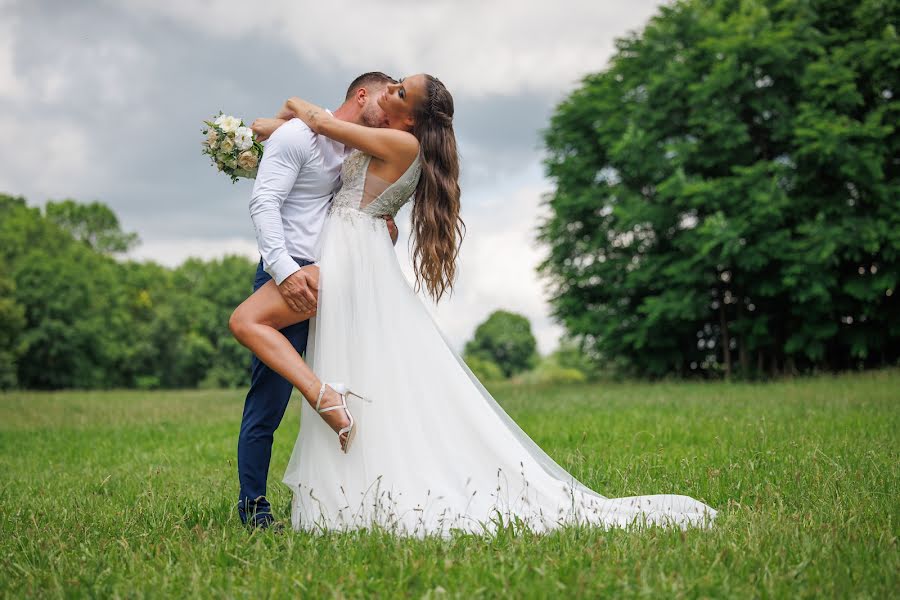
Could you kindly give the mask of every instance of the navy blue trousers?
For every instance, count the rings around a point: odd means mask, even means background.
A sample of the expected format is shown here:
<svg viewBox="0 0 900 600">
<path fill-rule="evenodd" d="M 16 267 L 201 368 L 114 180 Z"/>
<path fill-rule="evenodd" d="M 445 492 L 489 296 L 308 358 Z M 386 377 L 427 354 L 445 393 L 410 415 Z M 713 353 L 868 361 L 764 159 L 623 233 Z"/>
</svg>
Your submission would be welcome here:
<svg viewBox="0 0 900 600">
<path fill-rule="evenodd" d="M 265 496 L 273 442 L 273 436 L 283 417 L 293 390 L 292 384 L 264 364 L 254 354 L 251 365 L 251 386 L 246 397 L 238 444 L 238 471 L 240 486 L 238 509 L 241 520 L 246 523 L 272 520 L 271 507 Z M 306 351 L 310 322 L 304 321 L 281 330 L 300 355 Z M 253 288 L 254 292 L 272 278 L 263 270 L 263 263 L 259 262 Z M 311 262 L 294 258 L 303 267 Z"/>
</svg>

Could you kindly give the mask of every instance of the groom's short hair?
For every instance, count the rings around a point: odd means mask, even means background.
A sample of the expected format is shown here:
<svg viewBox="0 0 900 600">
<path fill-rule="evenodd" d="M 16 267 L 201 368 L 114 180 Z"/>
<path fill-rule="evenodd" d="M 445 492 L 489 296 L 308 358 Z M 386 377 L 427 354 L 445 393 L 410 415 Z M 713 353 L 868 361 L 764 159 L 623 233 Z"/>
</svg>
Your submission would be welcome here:
<svg viewBox="0 0 900 600">
<path fill-rule="evenodd" d="M 390 83 L 398 83 L 395 79 L 381 72 L 367 72 L 357 77 L 349 86 L 345 97 L 345 101 L 351 99 L 358 89 L 362 87 L 366 87 L 374 85 L 386 85 Z"/>
</svg>

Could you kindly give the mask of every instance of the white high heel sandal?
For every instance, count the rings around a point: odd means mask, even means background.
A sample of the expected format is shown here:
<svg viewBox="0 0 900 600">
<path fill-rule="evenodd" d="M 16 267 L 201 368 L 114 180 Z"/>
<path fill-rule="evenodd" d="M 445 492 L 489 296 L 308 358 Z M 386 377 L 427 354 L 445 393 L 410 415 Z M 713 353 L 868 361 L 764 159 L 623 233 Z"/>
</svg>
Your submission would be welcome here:
<svg viewBox="0 0 900 600">
<path fill-rule="evenodd" d="M 357 394 L 350 390 L 342 383 L 327 384 L 323 383 L 317 397 L 315 409 L 319 414 L 339 409 L 343 409 L 350 423 L 338 431 L 338 436 L 341 443 L 341 449 L 345 454 L 348 452 L 357 432 L 357 425 L 351 413 L 347 404 L 347 398 L 351 396 L 370 402 L 371 401 Z M 325 393 L 327 387 L 331 387 L 341 398 L 341 403 L 335 405 L 320 409 L 320 405 Z M 346 438 L 342 437 L 346 434 Z"/>
</svg>

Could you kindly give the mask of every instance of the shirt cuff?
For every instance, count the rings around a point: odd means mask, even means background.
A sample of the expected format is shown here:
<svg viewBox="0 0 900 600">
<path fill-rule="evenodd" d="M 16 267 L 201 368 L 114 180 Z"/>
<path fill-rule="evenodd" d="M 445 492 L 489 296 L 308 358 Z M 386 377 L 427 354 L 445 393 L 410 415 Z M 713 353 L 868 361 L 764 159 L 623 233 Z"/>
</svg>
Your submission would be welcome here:
<svg viewBox="0 0 900 600">
<path fill-rule="evenodd" d="M 287 278 L 301 268 L 290 256 L 284 256 L 275 261 L 275 263 L 267 266 L 265 270 L 268 274 L 272 276 L 278 286 Z"/>
</svg>

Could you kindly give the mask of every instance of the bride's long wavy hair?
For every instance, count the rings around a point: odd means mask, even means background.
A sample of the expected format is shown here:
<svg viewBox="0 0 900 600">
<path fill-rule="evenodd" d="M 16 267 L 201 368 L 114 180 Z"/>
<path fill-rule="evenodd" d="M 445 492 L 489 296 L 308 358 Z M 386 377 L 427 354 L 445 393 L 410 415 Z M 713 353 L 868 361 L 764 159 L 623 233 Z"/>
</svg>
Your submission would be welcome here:
<svg viewBox="0 0 900 600">
<path fill-rule="evenodd" d="M 430 296 L 437 302 L 452 287 L 456 273 L 456 264 L 465 227 L 460 215 L 459 160 L 453 124 L 454 105 L 452 97 L 440 80 L 425 74 L 427 95 L 413 111 L 414 123 L 412 132 L 419 141 L 422 158 L 421 175 L 416 189 L 412 217 L 414 239 L 412 255 L 417 291 L 424 284 Z"/>
</svg>

